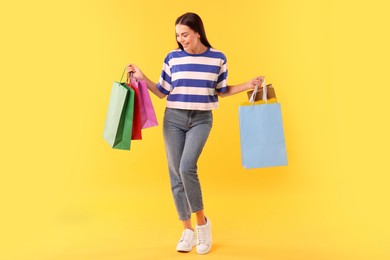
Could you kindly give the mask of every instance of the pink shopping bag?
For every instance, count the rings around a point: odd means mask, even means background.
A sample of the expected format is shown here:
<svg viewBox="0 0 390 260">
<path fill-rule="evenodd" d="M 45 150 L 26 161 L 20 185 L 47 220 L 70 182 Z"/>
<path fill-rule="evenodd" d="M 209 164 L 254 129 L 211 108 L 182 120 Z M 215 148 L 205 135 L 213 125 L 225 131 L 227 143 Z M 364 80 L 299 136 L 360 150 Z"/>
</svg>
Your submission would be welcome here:
<svg viewBox="0 0 390 260">
<path fill-rule="evenodd" d="M 159 124 L 158 123 L 155 112 L 148 90 L 146 83 L 144 80 L 140 80 L 136 83 L 134 82 L 136 85 L 138 82 L 139 103 L 140 108 L 141 124 L 142 129 L 148 128 L 151 127 L 156 126 Z"/>
</svg>

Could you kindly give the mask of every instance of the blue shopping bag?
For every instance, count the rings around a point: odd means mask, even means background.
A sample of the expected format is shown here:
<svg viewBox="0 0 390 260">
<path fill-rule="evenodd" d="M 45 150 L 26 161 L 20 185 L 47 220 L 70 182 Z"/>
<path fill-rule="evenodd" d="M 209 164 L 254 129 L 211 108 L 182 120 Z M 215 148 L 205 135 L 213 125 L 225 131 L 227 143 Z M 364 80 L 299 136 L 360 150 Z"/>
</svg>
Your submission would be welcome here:
<svg viewBox="0 0 390 260">
<path fill-rule="evenodd" d="M 248 103 L 239 107 L 240 142 L 241 147 L 242 165 L 246 168 L 260 168 L 287 165 L 287 157 L 284 133 L 280 103 L 276 103 L 276 97 L 273 101 L 267 102 L 266 100 L 256 102 Z M 266 87 L 262 90 L 266 92 Z"/>
</svg>

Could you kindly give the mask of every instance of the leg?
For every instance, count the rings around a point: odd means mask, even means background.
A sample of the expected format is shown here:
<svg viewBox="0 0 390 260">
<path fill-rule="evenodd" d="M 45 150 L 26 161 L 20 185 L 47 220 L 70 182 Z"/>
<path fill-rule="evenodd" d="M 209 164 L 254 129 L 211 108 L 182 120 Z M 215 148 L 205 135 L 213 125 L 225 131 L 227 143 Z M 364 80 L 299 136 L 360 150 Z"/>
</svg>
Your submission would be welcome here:
<svg viewBox="0 0 390 260">
<path fill-rule="evenodd" d="M 197 225 L 199 226 L 201 225 L 205 225 L 206 223 L 204 212 L 204 210 L 199 210 L 201 211 L 194 212 L 196 213 L 196 217 Z M 187 220 L 184 220 L 182 221 L 184 229 L 188 229 L 193 230 L 191 219 Z"/>
<path fill-rule="evenodd" d="M 183 184 L 179 169 L 181 159 L 184 147 L 186 132 L 182 125 L 186 126 L 185 125 L 186 120 L 180 120 L 180 111 L 175 111 L 167 109 L 165 112 L 163 127 L 164 140 L 168 164 L 170 178 L 171 188 L 175 204 L 179 217 L 179 219 L 183 221 L 183 225 L 188 225 L 188 221 L 191 217 L 191 212 Z"/>
<path fill-rule="evenodd" d="M 187 132 L 186 137 L 185 144 L 180 164 L 180 174 L 190 207 L 192 212 L 197 212 L 201 211 L 200 214 L 203 214 L 203 203 L 200 183 L 197 172 L 197 162 L 205 144 L 211 130 L 212 124 L 210 117 L 206 122 L 202 122 L 196 125 L 192 126 L 190 130 Z"/>
<path fill-rule="evenodd" d="M 212 118 L 210 112 L 210 117 L 205 117 L 205 114 L 199 113 L 198 120 L 194 120 L 191 128 L 187 133 L 186 140 L 180 165 L 180 171 L 190 207 L 192 212 L 196 212 L 197 223 L 196 228 L 197 236 L 196 249 L 199 254 L 205 254 L 209 252 L 212 244 L 211 233 L 211 224 L 210 219 L 206 219 L 204 213 L 201 189 L 197 172 L 197 162 L 209 135 L 212 125 Z"/>
<path fill-rule="evenodd" d="M 191 219 L 187 219 L 189 220 L 183 220 L 182 222 L 184 229 L 189 229 L 193 231 L 195 230 L 193 229 Z"/>
<path fill-rule="evenodd" d="M 199 210 L 201 211 L 194 212 L 196 213 L 196 217 L 197 225 L 199 226 L 204 225 L 206 224 L 206 220 L 204 212 L 204 210 Z"/>
</svg>

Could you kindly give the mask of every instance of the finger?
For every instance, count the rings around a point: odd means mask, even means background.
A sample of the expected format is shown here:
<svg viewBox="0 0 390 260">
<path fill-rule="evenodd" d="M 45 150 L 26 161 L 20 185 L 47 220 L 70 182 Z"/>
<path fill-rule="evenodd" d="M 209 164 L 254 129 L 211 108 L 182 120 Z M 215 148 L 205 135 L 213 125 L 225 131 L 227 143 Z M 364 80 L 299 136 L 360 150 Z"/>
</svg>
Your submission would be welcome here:
<svg viewBox="0 0 390 260">
<path fill-rule="evenodd" d="M 133 66 L 131 65 L 130 65 L 126 68 L 128 72 L 135 72 L 135 70 Z"/>
</svg>

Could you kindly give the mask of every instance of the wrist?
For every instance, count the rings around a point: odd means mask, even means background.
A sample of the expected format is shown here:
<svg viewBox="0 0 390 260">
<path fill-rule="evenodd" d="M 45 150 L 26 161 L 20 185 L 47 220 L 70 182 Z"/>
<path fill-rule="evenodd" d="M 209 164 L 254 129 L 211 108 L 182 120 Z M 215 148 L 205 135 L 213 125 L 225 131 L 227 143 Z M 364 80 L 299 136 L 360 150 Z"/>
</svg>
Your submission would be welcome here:
<svg viewBox="0 0 390 260">
<path fill-rule="evenodd" d="M 250 90 L 254 89 L 255 85 L 250 81 L 248 82 L 247 82 L 246 86 L 246 90 Z"/>
<path fill-rule="evenodd" d="M 139 80 L 142 80 L 147 81 L 148 79 L 145 75 L 141 73 Z"/>
</svg>

